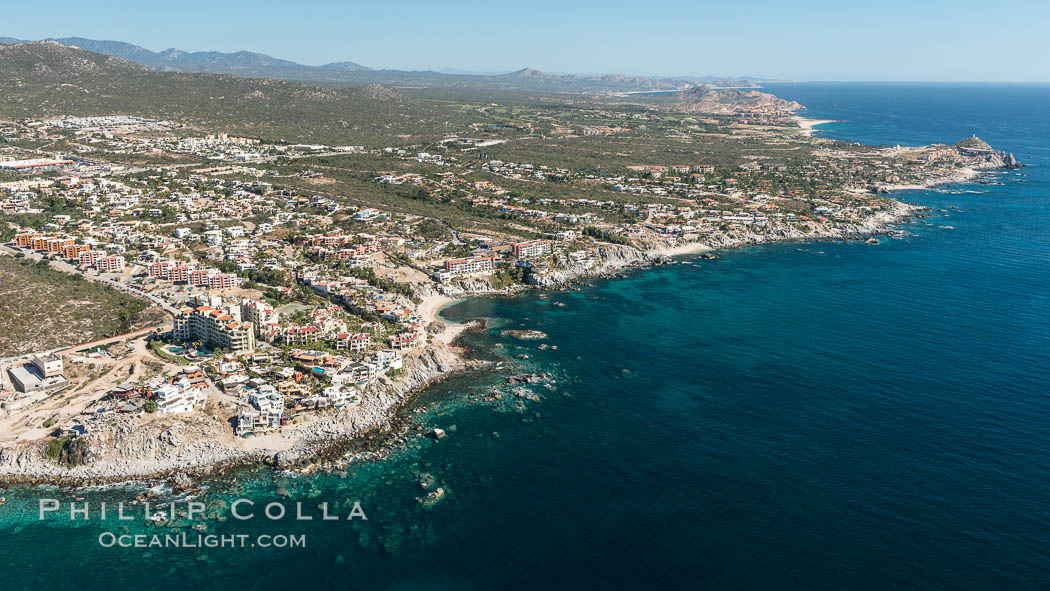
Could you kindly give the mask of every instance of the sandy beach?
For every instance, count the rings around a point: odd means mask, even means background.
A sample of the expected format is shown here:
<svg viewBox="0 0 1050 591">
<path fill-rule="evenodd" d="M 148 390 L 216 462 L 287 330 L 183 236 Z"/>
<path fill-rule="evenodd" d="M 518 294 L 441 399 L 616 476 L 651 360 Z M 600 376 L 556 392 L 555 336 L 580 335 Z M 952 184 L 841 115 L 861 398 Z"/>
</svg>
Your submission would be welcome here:
<svg viewBox="0 0 1050 591">
<path fill-rule="evenodd" d="M 649 254 L 660 256 L 665 256 L 669 257 L 693 254 L 701 252 L 712 250 L 712 247 L 706 244 L 698 242 L 688 242 L 673 246 L 659 247 L 645 251 Z"/>
<path fill-rule="evenodd" d="M 417 311 L 419 315 L 424 321 L 424 325 L 429 326 L 436 321 L 441 321 L 445 328 L 441 332 L 434 335 L 434 341 L 446 344 L 450 344 L 455 338 L 467 328 L 465 325 L 448 323 L 441 320 L 439 316 L 440 310 L 447 305 L 456 301 L 458 299 L 435 292 L 424 297 L 422 303 L 418 306 Z"/>
<path fill-rule="evenodd" d="M 815 131 L 821 131 L 813 128 L 828 123 L 840 122 L 837 120 L 830 120 L 810 119 L 799 116 L 796 116 L 795 119 L 802 130 L 802 133 L 807 136 L 812 136 Z"/>
</svg>

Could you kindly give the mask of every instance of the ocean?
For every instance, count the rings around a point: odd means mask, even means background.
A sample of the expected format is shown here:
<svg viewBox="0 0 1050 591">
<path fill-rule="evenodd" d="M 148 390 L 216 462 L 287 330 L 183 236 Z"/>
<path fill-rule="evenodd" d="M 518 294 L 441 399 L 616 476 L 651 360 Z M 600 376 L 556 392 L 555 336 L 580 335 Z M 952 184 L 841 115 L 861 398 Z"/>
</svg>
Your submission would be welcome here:
<svg viewBox="0 0 1050 591">
<path fill-rule="evenodd" d="M 579 290 L 469 299 L 442 312 L 450 322 L 485 319 L 486 328 L 463 337 L 476 354 L 504 364 L 453 378 L 423 393 L 412 419 L 448 432 L 442 440 L 414 439 L 384 460 L 353 462 L 344 473 L 290 477 L 259 468 L 206 484 L 211 505 L 243 497 L 262 505 L 274 501 L 313 508 L 328 500 L 345 517 L 358 499 L 368 521 L 231 520 L 209 523 L 208 534 L 307 535 L 306 548 L 105 548 L 99 534 L 171 532 L 136 522 L 37 520 L 38 498 L 116 502 L 129 497 L 121 488 L 72 493 L 47 489 L 8 488 L 0 514 L 0 588 L 257 589 L 293 585 L 347 589 L 1021 589 L 1050 588 L 1050 139 L 1050 85 L 787 83 L 765 86 L 779 96 L 808 105 L 807 117 L 841 121 L 819 127 L 822 136 L 874 144 L 950 143 L 975 134 L 1030 166 L 1021 170 L 987 175 L 979 182 L 898 195 L 946 213 L 905 227 L 911 235 L 877 244 L 829 242 L 771 244 L 725 251 L 712 262 L 684 256 L 679 264 L 629 272 L 627 279 L 599 280 Z M 417 502 L 419 472 L 430 473 L 447 492 L 444 501 L 426 509 Z M 550 386 L 505 384 L 507 376 L 550 371 Z M 542 330 L 541 340 L 519 340 L 509 329 Z"/>
</svg>

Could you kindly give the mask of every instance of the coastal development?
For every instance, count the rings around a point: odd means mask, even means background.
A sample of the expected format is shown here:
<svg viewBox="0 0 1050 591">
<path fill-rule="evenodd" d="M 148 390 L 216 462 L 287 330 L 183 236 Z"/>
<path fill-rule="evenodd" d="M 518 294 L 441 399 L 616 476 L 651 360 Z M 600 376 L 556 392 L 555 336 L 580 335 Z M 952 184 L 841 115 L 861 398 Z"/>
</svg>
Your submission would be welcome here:
<svg viewBox="0 0 1050 591">
<path fill-rule="evenodd" d="M 887 193 L 972 179 L 983 171 L 1022 166 L 1013 157 L 972 136 L 953 144 L 912 147 L 847 144 L 815 136 L 799 105 L 759 91 L 699 86 L 656 96 L 617 93 L 431 96 L 374 86 L 366 92 L 420 118 L 442 122 L 419 130 L 357 131 L 356 123 L 322 113 L 296 131 L 277 126 L 282 113 L 262 110 L 266 125 L 157 108 L 135 108 L 76 97 L 29 114 L 14 100 L 34 75 L 12 57 L 26 57 L 87 86 L 98 80 L 165 79 L 166 74 L 141 71 L 128 62 L 50 43 L 0 46 L 0 70 L 23 81 L 0 114 L 0 299 L 5 321 L 24 328 L 0 337 L 0 480 L 81 483 L 207 472 L 217 467 L 265 461 L 283 467 L 314 463 L 339 443 L 384 429 L 418 389 L 467 364 L 454 340 L 465 327 L 440 321 L 439 308 L 460 297 L 540 288 L 570 288 L 585 277 L 613 275 L 625 267 L 667 263 L 672 255 L 782 240 L 832 239 L 871 240 L 905 220 L 930 214 Z M 346 99 L 334 91 L 293 86 L 301 100 L 328 104 Z M 42 293 L 69 288 L 84 294 L 59 306 Z M 68 69 L 85 59 L 104 64 L 84 72 Z M 247 102 L 264 90 L 240 88 Z M 37 306 L 43 318 L 19 317 Z"/>
</svg>

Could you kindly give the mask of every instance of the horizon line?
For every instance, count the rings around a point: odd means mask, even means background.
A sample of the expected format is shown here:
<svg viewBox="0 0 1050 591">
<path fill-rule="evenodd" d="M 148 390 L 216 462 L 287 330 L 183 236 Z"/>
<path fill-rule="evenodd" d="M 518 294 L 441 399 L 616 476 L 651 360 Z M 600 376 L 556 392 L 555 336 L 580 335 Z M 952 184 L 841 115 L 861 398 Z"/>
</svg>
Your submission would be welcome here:
<svg viewBox="0 0 1050 591">
<path fill-rule="evenodd" d="M 585 72 L 560 72 L 556 70 L 544 70 L 528 66 L 507 70 L 501 73 L 473 72 L 470 68 L 455 66 L 401 68 L 388 66 L 381 67 L 365 65 L 349 59 L 335 60 L 316 65 L 299 62 L 250 49 L 241 49 L 233 51 L 222 51 L 213 49 L 193 50 L 183 50 L 176 47 L 170 47 L 160 50 L 154 50 L 136 43 L 111 39 L 95 39 L 71 34 L 67 39 L 76 38 L 98 42 L 121 43 L 138 47 L 154 53 L 161 53 L 172 50 L 190 53 L 207 53 L 211 52 L 229 55 L 242 52 L 251 53 L 308 67 L 316 68 L 335 63 L 351 62 L 372 71 L 431 72 L 449 76 L 465 76 L 488 77 L 507 75 L 524 70 L 532 70 L 545 74 L 560 76 L 631 76 L 654 79 L 715 78 L 744 81 L 760 84 L 793 83 L 846 83 L 863 84 L 867 83 L 926 84 L 1050 84 L 1050 80 L 907 80 L 877 79 L 785 79 L 742 76 L 744 75 L 628 73 L 622 71 L 610 70 L 603 73 Z M 28 40 L 9 37 L 19 43 L 38 43 L 48 41 L 56 42 L 63 37 L 50 36 L 42 39 Z M 85 48 L 73 45 L 80 49 L 94 53 L 100 53 Z M 461 70 L 458 72 L 448 72 L 442 70 Z"/>
</svg>

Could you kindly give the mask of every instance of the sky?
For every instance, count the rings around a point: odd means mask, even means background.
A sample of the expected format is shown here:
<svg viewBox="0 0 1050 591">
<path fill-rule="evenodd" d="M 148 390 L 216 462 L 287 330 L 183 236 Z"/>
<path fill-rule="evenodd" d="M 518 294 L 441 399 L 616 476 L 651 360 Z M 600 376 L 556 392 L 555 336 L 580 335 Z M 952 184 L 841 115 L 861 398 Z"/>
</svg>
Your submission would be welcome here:
<svg viewBox="0 0 1050 591">
<path fill-rule="evenodd" d="M 156 51 L 174 47 L 183 50 L 254 51 L 311 65 L 347 60 L 375 68 L 418 69 L 452 69 L 475 72 L 507 72 L 527 67 L 555 73 L 626 74 L 673 76 L 752 76 L 760 79 L 898 81 L 1050 81 L 1050 0 L 981 1 L 901 0 L 721 1 L 655 0 L 629 2 L 618 0 L 531 0 L 522 2 L 405 0 L 378 2 L 323 0 L 276 1 L 266 0 L 184 0 L 177 2 L 51 0 L 47 3 L 11 2 L 0 17 L 0 35 L 30 40 L 73 36 L 129 42 Z"/>
</svg>

